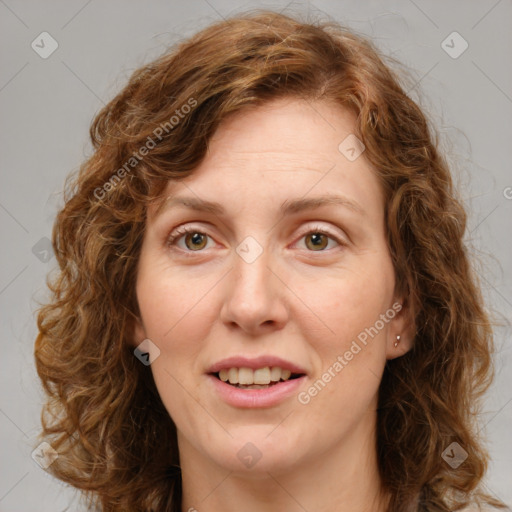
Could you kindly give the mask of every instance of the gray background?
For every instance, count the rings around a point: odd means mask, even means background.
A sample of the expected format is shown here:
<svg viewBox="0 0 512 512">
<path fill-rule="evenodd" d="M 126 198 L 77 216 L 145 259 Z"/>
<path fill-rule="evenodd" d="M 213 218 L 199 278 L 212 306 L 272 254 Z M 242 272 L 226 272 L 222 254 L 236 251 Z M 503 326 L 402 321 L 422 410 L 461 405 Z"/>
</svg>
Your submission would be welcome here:
<svg viewBox="0 0 512 512">
<path fill-rule="evenodd" d="M 36 334 L 35 313 L 37 302 L 46 300 L 45 275 L 55 267 L 55 259 L 46 249 L 54 217 L 62 201 L 61 192 L 65 176 L 77 168 L 89 152 L 88 129 L 94 114 L 118 91 L 135 68 L 157 56 L 170 43 L 232 13 L 263 6 L 290 13 L 325 13 L 362 34 L 370 35 L 381 49 L 411 67 L 415 85 L 410 94 L 428 110 L 439 131 L 470 216 L 467 239 L 476 257 L 485 297 L 496 318 L 496 380 L 486 399 L 482 424 L 492 458 L 486 482 L 490 492 L 512 504 L 512 447 L 511 443 L 512 397 L 511 347 L 512 279 L 511 237 L 512 229 L 512 72 L 510 55 L 512 50 L 512 0 L 451 1 L 399 0 L 378 1 L 244 2 L 221 0 L 191 0 L 187 2 L 99 0 L 48 1 L 0 0 L 0 105 L 1 167 L 0 220 L 2 234 L 0 276 L 1 346 L 0 369 L 0 512 L 56 512 L 80 510 L 72 490 L 50 478 L 31 458 L 32 447 L 38 431 L 42 397 L 33 362 L 33 345 Z M 48 31 L 60 46 L 51 56 L 44 60 L 30 46 L 42 31 Z M 450 57 L 441 44 L 454 30 L 461 34 L 470 47 L 457 58 Z M 461 41 L 455 40 L 453 51 L 461 48 Z"/>
</svg>

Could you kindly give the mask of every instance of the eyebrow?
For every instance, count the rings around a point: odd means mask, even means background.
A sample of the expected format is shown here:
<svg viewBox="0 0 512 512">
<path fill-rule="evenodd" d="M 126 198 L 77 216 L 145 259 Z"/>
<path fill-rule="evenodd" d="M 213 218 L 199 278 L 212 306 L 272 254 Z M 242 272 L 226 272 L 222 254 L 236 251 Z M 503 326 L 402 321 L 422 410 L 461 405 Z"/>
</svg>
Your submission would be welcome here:
<svg viewBox="0 0 512 512">
<path fill-rule="evenodd" d="M 359 204 L 343 196 L 335 195 L 323 195 L 310 198 L 302 198 L 284 201 L 280 207 L 280 211 L 283 216 L 299 213 L 306 210 L 310 210 L 319 208 L 329 205 L 336 205 L 346 207 L 354 212 L 364 216 L 365 212 Z M 169 197 L 159 205 L 155 214 L 155 218 L 165 211 L 178 207 L 182 207 L 193 210 L 210 213 L 217 215 L 222 215 L 226 212 L 224 208 L 219 202 L 208 201 L 193 197 Z"/>
</svg>

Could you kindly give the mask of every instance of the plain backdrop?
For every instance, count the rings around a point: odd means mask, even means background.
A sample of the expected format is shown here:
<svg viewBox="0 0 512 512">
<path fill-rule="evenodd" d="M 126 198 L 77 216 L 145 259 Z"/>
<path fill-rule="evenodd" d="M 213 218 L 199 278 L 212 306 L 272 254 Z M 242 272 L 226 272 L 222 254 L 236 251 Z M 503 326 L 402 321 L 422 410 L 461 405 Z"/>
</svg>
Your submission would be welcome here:
<svg viewBox="0 0 512 512">
<path fill-rule="evenodd" d="M 77 168 L 90 151 L 88 128 L 96 112 L 121 89 L 131 71 L 162 53 L 167 46 L 230 14 L 261 7 L 292 14 L 307 13 L 314 17 L 330 17 L 371 38 L 386 54 L 397 58 L 410 69 L 415 82 L 409 94 L 425 108 L 436 125 L 469 213 L 467 240 L 479 263 L 477 267 L 487 302 L 496 319 L 496 379 L 485 401 L 481 434 L 485 435 L 492 458 L 486 482 L 489 492 L 512 504 L 512 388 L 510 319 L 512 311 L 512 70 L 510 56 L 512 49 L 512 4 L 511 0 L 437 1 L 422 0 L 277 2 L 210 0 L 169 1 L 73 0 L 0 0 L 0 113 L 1 167 L 0 220 L 2 237 L 0 267 L 1 346 L 0 365 L 0 512 L 57 512 L 81 510 L 74 492 L 41 469 L 31 458 L 34 440 L 39 430 L 42 394 L 33 363 L 36 303 L 46 298 L 46 274 L 56 266 L 48 242 L 57 209 L 62 205 L 61 192 L 66 175 Z"/>
</svg>

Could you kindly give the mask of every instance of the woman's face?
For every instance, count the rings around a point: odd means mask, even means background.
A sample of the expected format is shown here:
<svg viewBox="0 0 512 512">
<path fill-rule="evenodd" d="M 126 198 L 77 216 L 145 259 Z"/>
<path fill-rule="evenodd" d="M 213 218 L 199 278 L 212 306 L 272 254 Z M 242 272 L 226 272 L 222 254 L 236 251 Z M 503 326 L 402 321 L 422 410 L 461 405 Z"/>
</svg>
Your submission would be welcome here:
<svg viewBox="0 0 512 512">
<path fill-rule="evenodd" d="M 336 454 L 348 462 L 362 456 L 362 446 L 371 446 L 376 417 L 377 392 L 386 360 L 404 353 L 407 343 L 394 347 L 396 336 L 402 334 L 404 311 L 399 312 L 401 297 L 394 296 L 395 276 L 385 237 L 384 203 L 378 180 L 353 137 L 354 116 L 331 103 L 279 100 L 234 116 L 222 124 L 211 141 L 207 156 L 191 176 L 180 182 L 170 182 L 162 206 L 150 208 L 140 259 L 136 290 L 141 313 L 135 344 L 147 338 L 160 350 L 152 353 L 151 370 L 163 403 L 177 426 L 181 459 L 239 472 L 279 471 L 323 462 L 324 457 Z"/>
</svg>

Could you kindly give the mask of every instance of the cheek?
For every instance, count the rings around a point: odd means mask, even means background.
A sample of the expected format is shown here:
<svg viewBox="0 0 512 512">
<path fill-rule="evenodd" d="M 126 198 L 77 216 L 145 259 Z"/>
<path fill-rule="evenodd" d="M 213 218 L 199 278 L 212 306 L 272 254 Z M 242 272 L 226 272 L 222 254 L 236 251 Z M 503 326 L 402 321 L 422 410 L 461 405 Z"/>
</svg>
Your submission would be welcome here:
<svg viewBox="0 0 512 512">
<path fill-rule="evenodd" d="M 201 395 L 195 375 L 199 359 L 212 324 L 218 315 L 213 306 L 212 300 L 215 282 L 213 278 L 193 279 L 185 274 L 171 271 L 167 268 L 153 266 L 152 270 L 146 270 L 140 274 L 137 284 L 137 295 L 146 337 L 156 344 L 160 351 L 160 355 L 151 365 L 151 371 L 159 394 L 169 414 L 178 425 L 195 424 L 196 417 L 202 417 L 202 412 L 191 398 Z"/>
<path fill-rule="evenodd" d="M 394 283 L 391 262 L 383 258 L 373 257 L 374 263 L 351 268 L 345 268 L 336 273 L 331 273 L 319 279 L 302 284 L 298 295 L 304 298 L 304 314 L 296 314 L 294 320 L 300 323 L 301 330 L 314 338 L 317 349 L 323 354 L 332 359 L 334 355 L 342 354 L 350 348 L 351 342 L 359 337 L 364 340 L 365 334 L 391 306 Z M 387 329 L 387 322 L 383 325 L 379 322 L 378 329 L 379 333 L 370 339 L 382 339 Z M 364 351 L 365 355 L 369 357 L 376 350 L 368 344 Z"/>
<path fill-rule="evenodd" d="M 140 273 L 137 283 L 137 297 L 145 330 L 146 336 L 151 339 L 164 351 L 175 350 L 179 352 L 184 349 L 198 346 L 197 342 L 207 330 L 216 314 L 211 299 L 215 292 L 214 288 L 216 280 L 213 276 L 204 276 L 200 279 L 189 276 L 187 272 L 172 270 L 161 265 Z"/>
<path fill-rule="evenodd" d="M 146 337 L 156 344 L 160 351 L 160 356 L 151 364 L 151 370 L 160 395 L 169 412 L 173 418 L 181 416 L 186 408 L 188 392 L 197 397 L 197 384 L 196 373 L 200 372 L 199 363 L 212 327 L 219 315 L 215 301 L 215 283 L 219 280 L 213 276 L 203 276 L 200 280 L 184 272 L 174 271 L 163 265 L 151 267 L 140 273 L 137 285 L 137 295 Z"/>
<path fill-rule="evenodd" d="M 328 301 L 317 293 L 310 296 L 313 311 L 320 311 L 319 316 L 326 327 L 316 330 L 310 329 L 306 339 L 315 356 L 314 375 L 309 385 L 300 396 L 300 403 L 305 404 L 304 413 L 312 417 L 328 418 L 334 430 L 346 431 L 351 428 L 367 414 L 376 408 L 372 404 L 376 397 L 386 360 L 386 336 L 390 318 L 387 323 L 379 319 L 386 313 L 391 297 L 386 286 L 373 280 L 373 287 L 366 283 L 364 287 L 360 281 L 343 280 L 334 283 L 328 289 Z M 298 329 L 304 333 L 307 328 L 305 323 Z M 315 317 L 314 322 L 318 327 L 319 321 Z"/>
</svg>

